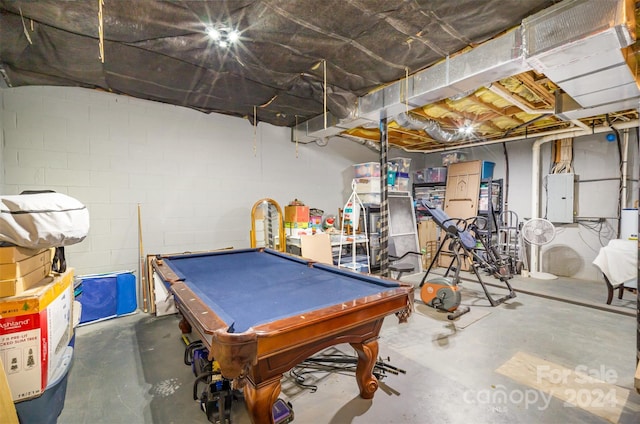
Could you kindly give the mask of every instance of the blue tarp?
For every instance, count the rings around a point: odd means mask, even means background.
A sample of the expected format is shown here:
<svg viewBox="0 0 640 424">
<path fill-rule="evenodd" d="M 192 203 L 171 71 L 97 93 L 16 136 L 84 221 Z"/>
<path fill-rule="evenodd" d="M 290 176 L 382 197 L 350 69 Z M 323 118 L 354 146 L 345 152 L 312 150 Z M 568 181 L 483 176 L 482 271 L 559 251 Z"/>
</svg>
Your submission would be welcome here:
<svg viewBox="0 0 640 424">
<path fill-rule="evenodd" d="M 77 277 L 81 282 L 75 289 L 77 299 L 82 305 L 82 315 L 80 319 L 80 324 L 103 320 L 123 315 L 129 314 L 135 311 L 137 307 L 136 290 L 136 278 L 132 272 L 126 271 L 106 274 L 96 274 Z"/>
</svg>

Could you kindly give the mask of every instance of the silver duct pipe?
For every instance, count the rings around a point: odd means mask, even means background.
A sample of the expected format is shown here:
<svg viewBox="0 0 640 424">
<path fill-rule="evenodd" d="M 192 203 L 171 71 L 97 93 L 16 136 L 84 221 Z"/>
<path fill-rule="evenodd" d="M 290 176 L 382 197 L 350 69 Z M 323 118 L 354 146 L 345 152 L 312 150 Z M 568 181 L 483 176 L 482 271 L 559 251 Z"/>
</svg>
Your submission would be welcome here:
<svg viewBox="0 0 640 424">
<path fill-rule="evenodd" d="M 394 120 L 400 127 L 415 130 L 423 130 L 429 134 L 433 138 L 437 141 L 444 142 L 453 142 L 465 139 L 465 134 L 455 131 L 454 132 L 445 130 L 434 120 L 425 118 L 418 116 L 413 116 L 408 113 L 404 112 L 397 115 Z"/>
<path fill-rule="evenodd" d="M 346 139 L 354 142 L 364 146 L 375 152 L 380 152 L 380 147 L 379 143 L 374 142 L 374 141 L 349 135 L 347 134 L 343 134 L 338 136 L 337 137 Z"/>
</svg>

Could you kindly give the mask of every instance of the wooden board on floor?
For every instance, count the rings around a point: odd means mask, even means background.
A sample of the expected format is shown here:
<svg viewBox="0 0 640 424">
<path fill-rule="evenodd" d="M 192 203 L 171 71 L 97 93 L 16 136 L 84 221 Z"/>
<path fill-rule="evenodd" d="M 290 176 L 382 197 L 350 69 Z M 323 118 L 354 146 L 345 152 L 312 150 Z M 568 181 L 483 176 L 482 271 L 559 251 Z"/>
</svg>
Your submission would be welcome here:
<svg viewBox="0 0 640 424">
<path fill-rule="evenodd" d="M 0 359 L 0 423 L 17 424 L 19 423 L 12 397 L 10 389 L 1 358 Z"/>
<path fill-rule="evenodd" d="M 578 407 L 613 423 L 617 423 L 628 400 L 630 391 L 616 385 L 614 381 L 604 381 L 609 377 L 605 375 L 597 375 L 601 370 L 594 370 L 581 372 L 578 367 L 570 369 L 563 366 L 523 352 L 517 352 L 514 356 L 498 368 L 497 372 L 532 388 L 548 394 L 564 402 L 568 406 Z"/>
</svg>

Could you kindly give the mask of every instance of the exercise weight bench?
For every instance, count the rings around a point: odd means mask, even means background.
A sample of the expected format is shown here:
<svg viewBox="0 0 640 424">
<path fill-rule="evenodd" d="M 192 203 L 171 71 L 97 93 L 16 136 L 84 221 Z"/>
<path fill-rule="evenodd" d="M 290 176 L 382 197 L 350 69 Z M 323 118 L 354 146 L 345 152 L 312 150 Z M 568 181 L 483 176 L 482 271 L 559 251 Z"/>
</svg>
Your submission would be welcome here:
<svg viewBox="0 0 640 424">
<path fill-rule="evenodd" d="M 420 287 L 424 285 L 431 270 L 438 260 L 445 247 L 453 256 L 444 275 L 445 279 L 456 264 L 455 276 L 457 280 L 459 269 L 463 262 L 467 262 L 482 288 L 491 306 L 497 306 L 509 299 L 515 298 L 516 294 L 508 280 L 512 278 L 508 265 L 492 247 L 489 241 L 491 234 L 485 230 L 486 226 L 482 224 L 484 217 L 478 217 L 467 219 L 451 218 L 443 211 L 434 207 L 423 200 L 422 205 L 428 214 L 432 216 L 434 221 L 445 234 L 421 282 Z M 489 292 L 480 274 L 479 269 L 484 271 L 501 281 L 509 292 L 500 298 L 494 298 Z"/>
</svg>

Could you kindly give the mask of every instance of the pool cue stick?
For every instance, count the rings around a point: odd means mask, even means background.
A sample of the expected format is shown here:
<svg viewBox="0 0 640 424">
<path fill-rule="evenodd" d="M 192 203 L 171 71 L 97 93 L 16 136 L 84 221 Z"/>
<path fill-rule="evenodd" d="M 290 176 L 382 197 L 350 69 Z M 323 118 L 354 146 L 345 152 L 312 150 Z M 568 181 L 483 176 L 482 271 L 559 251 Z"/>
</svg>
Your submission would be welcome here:
<svg viewBox="0 0 640 424">
<path fill-rule="evenodd" d="M 148 313 L 148 288 L 146 276 L 146 263 L 144 259 L 143 246 L 142 232 L 141 215 L 141 206 L 139 203 L 137 208 L 138 216 L 138 223 L 139 245 L 139 269 L 140 277 L 143 299 L 143 312 Z"/>
<path fill-rule="evenodd" d="M 156 314 L 155 291 L 155 281 L 153 277 L 153 269 L 152 264 L 153 258 L 157 255 L 147 255 L 146 261 L 147 267 L 147 275 L 149 276 L 148 280 L 149 288 L 149 296 L 150 310 L 152 314 Z"/>
</svg>

